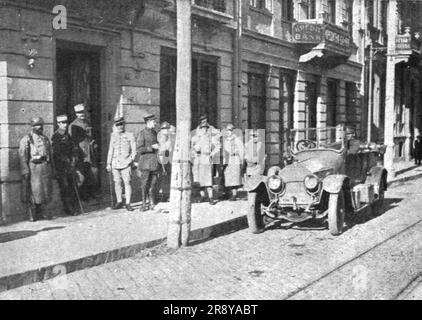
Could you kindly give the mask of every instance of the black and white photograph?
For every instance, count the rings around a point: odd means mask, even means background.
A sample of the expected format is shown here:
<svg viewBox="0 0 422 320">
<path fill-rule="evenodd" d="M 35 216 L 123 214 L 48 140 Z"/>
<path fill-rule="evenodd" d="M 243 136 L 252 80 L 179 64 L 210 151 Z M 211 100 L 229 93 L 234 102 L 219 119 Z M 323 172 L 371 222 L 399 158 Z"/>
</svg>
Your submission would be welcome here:
<svg viewBox="0 0 422 320">
<path fill-rule="evenodd" d="M 110 300 L 161 301 L 155 318 L 252 317 L 260 314 L 266 301 L 295 300 L 422 300 L 422 1 L 407 0 L 0 0 L 0 300 Z"/>
</svg>

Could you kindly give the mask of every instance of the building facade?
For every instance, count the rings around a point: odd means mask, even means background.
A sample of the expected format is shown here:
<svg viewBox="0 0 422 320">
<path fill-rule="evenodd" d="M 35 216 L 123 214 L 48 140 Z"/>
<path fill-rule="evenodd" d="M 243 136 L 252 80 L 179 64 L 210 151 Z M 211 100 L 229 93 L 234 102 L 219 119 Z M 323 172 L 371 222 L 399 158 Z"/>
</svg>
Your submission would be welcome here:
<svg viewBox="0 0 422 320">
<path fill-rule="evenodd" d="M 175 94 L 176 72 L 176 13 L 174 0 L 68 1 L 60 8 L 61 1 L 19 0 L 0 2 L 0 217 L 3 222 L 12 222 L 26 219 L 25 207 L 19 200 L 21 186 L 17 147 L 19 140 L 28 130 L 29 119 L 35 115 L 44 117 L 46 133 L 50 138 L 55 127 L 55 116 L 63 113 L 72 114 L 74 104 L 83 103 L 87 106 L 94 136 L 100 146 L 100 160 L 101 184 L 104 195 L 108 192 L 107 178 L 104 169 L 110 134 L 118 102 L 122 102 L 120 110 L 128 121 L 128 130 L 136 134 L 144 127 L 143 116 L 153 112 L 161 121 L 176 122 Z M 364 0 L 192 0 L 192 128 L 196 127 L 200 114 L 208 113 L 210 123 L 220 128 L 231 122 L 242 129 L 257 128 L 266 130 L 267 165 L 278 165 L 286 153 L 289 129 L 296 128 L 334 126 L 341 123 L 354 126 L 361 135 L 366 133 L 365 112 L 365 54 L 367 30 Z M 374 88 L 378 88 L 380 96 L 374 105 L 382 105 L 383 74 L 374 78 Z M 50 210 L 60 210 L 59 194 L 56 187 Z M 377 117 L 382 118 L 381 106 Z"/>
</svg>

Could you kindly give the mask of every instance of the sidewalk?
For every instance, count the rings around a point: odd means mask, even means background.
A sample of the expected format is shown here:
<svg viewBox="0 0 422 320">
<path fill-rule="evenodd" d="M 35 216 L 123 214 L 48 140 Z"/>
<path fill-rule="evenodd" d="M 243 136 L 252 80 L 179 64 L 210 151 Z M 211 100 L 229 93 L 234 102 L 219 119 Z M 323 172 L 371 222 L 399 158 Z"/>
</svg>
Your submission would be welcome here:
<svg viewBox="0 0 422 320">
<path fill-rule="evenodd" d="M 168 214 L 162 211 L 141 213 L 137 210 L 133 212 L 128 212 L 124 209 L 115 211 L 99 211 L 75 217 L 58 218 L 52 221 L 24 222 L 0 228 L 0 292 L 24 285 L 49 279 L 59 275 L 72 272 L 135 255 L 144 249 L 155 246 L 164 241 L 167 235 Z M 235 202 L 225 201 L 219 202 L 213 207 L 207 203 L 192 204 L 192 214 L 191 241 L 204 239 L 247 227 L 245 214 L 247 201 L 240 200 Z M 157 209 L 168 209 L 168 203 L 158 204 Z"/>
<path fill-rule="evenodd" d="M 413 162 L 406 162 L 405 161 L 401 162 L 395 163 L 396 172 L 396 176 L 392 179 L 387 182 L 389 186 L 396 183 L 402 183 L 422 177 L 422 166 L 418 166 L 413 164 Z"/>
<path fill-rule="evenodd" d="M 0 292 L 28 284 L 49 279 L 64 273 L 68 273 L 132 256 L 147 248 L 155 246 L 165 241 L 167 234 L 168 215 L 162 211 L 168 209 L 168 203 L 161 203 L 156 209 L 163 209 L 156 213 L 135 211 L 131 213 L 124 210 L 113 211 L 101 210 L 75 217 L 61 217 L 51 221 L 26 222 L 0 227 Z M 194 241 L 216 236 L 247 227 L 246 213 L 247 201 L 243 199 L 235 202 L 223 201 L 212 207 L 208 203 L 192 204 L 192 230 L 190 239 Z M 404 182 L 422 177 L 422 168 L 406 162 L 397 164 L 396 177 L 387 183 L 390 185 Z"/>
</svg>

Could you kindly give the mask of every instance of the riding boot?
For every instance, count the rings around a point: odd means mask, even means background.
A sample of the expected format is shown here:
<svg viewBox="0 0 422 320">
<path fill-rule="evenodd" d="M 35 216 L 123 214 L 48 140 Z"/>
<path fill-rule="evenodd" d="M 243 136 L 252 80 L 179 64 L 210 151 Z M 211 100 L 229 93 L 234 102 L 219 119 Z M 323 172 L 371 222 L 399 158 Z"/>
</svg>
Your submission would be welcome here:
<svg viewBox="0 0 422 320">
<path fill-rule="evenodd" d="M 37 220 L 37 216 L 35 210 L 35 208 L 33 206 L 29 205 L 28 208 L 29 221 L 34 222 L 38 221 Z"/>
<path fill-rule="evenodd" d="M 144 194 L 142 197 L 142 205 L 139 210 L 139 211 L 143 212 L 147 211 L 146 197 Z"/>
<path fill-rule="evenodd" d="M 42 209 L 40 204 L 35 204 L 35 216 L 37 220 L 43 220 L 44 218 L 43 214 L 42 213 Z"/>
<path fill-rule="evenodd" d="M 149 199 L 150 201 L 150 209 L 151 211 L 154 210 L 155 206 L 154 196 L 150 193 Z"/>
</svg>

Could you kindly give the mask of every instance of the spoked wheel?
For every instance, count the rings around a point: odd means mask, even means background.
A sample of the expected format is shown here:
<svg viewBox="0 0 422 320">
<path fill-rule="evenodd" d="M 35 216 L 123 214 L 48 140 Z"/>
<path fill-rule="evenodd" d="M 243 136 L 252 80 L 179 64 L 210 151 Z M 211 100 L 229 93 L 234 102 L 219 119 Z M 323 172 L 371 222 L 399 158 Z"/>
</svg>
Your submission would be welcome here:
<svg viewBox="0 0 422 320">
<path fill-rule="evenodd" d="M 257 192 L 252 192 L 248 193 L 248 202 L 247 217 L 249 229 L 251 233 L 257 234 L 263 232 L 265 224 L 264 223 L 264 218 L 262 214 L 261 213 L 261 205 L 262 201 L 260 196 L 259 196 Z"/>
<path fill-rule="evenodd" d="M 337 195 L 333 193 L 329 195 L 328 218 L 328 224 L 329 230 L 332 235 L 338 235 L 342 233 L 343 229 L 345 214 L 345 206 L 344 193 L 342 189 Z"/>
<path fill-rule="evenodd" d="M 381 182 L 379 188 L 378 195 L 376 200 L 373 204 L 372 209 L 372 215 L 375 216 L 379 215 L 384 202 L 385 194 L 385 190 L 384 182 Z"/>
</svg>

